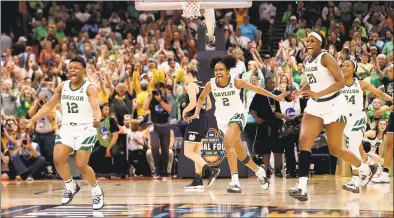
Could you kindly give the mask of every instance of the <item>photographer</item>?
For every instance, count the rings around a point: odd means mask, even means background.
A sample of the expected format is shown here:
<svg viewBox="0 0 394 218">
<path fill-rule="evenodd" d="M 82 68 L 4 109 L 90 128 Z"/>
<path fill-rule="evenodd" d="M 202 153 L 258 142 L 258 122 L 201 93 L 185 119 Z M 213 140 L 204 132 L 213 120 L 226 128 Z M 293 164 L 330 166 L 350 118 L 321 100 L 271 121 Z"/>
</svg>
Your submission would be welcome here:
<svg viewBox="0 0 394 218">
<path fill-rule="evenodd" d="M 157 83 L 154 90 L 150 93 L 144 104 L 144 110 L 150 110 L 151 120 L 153 124 L 151 128 L 150 135 L 151 144 L 152 148 L 152 152 L 156 168 L 155 177 L 159 177 L 159 169 L 163 177 L 167 177 L 167 169 L 169 154 L 170 135 L 169 120 L 169 114 L 172 109 L 172 105 L 175 104 L 175 99 L 171 95 L 167 95 L 163 83 Z M 160 153 L 159 151 L 163 151 Z"/>
<path fill-rule="evenodd" d="M 11 117 L 3 117 L 5 118 L 5 122 L 1 124 L 2 129 L 1 130 L 1 134 L 2 138 L 1 138 L 3 149 L 9 151 L 10 155 L 11 154 L 16 150 L 18 142 L 17 141 L 17 124 L 15 118 Z"/>
<path fill-rule="evenodd" d="M 297 177 L 296 168 L 296 164 L 294 150 L 294 144 L 298 142 L 300 126 L 303 112 L 306 106 L 306 101 L 302 98 L 297 98 L 291 94 L 289 94 L 284 101 L 279 102 L 275 102 L 276 105 L 275 110 L 275 116 L 283 121 L 282 125 L 279 129 L 279 134 L 280 138 L 279 141 L 279 145 L 285 150 L 286 166 L 286 176 L 293 178 Z M 291 93 L 297 89 L 293 86 L 289 85 L 286 90 Z"/>
<path fill-rule="evenodd" d="M 45 158 L 41 156 L 40 152 L 40 148 L 37 143 L 32 143 L 28 134 L 23 134 L 21 143 L 18 146 L 15 152 L 11 156 L 11 160 L 17 172 L 23 180 L 32 181 L 33 179 L 33 175 L 38 171 L 44 167 L 45 163 Z"/>
<path fill-rule="evenodd" d="M 38 143 L 42 151 L 42 155 L 50 164 L 53 168 L 53 153 L 55 141 L 55 131 L 57 130 L 56 115 L 56 108 L 54 108 L 51 113 L 41 119 L 35 124 L 34 135 L 34 142 Z M 38 94 L 38 99 L 36 99 L 32 107 L 28 110 L 29 117 L 33 117 L 41 108 L 48 100 L 48 96 L 46 92 L 43 91 Z M 52 173 L 52 169 L 48 169 L 48 173 Z"/>
</svg>

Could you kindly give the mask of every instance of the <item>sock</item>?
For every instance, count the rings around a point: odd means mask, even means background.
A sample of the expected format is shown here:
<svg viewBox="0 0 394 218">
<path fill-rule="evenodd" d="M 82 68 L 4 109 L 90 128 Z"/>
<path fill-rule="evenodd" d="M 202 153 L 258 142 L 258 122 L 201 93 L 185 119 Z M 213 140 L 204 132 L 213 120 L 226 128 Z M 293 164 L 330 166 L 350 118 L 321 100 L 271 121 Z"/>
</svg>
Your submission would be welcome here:
<svg viewBox="0 0 394 218">
<path fill-rule="evenodd" d="M 95 193 L 100 192 L 101 192 L 101 189 L 97 183 L 96 181 L 96 184 L 90 187 L 92 187 L 92 192 L 97 192 Z"/>
<path fill-rule="evenodd" d="M 311 159 L 311 152 L 303 150 L 301 150 L 299 154 L 299 176 L 302 177 L 307 177 L 309 176 L 309 172 Z"/>
<path fill-rule="evenodd" d="M 231 174 L 232 182 L 233 183 L 239 185 L 238 173 L 233 173 Z"/>
<path fill-rule="evenodd" d="M 303 193 L 306 192 L 306 188 L 308 180 L 308 177 L 299 177 L 299 186 L 302 190 Z"/>
<path fill-rule="evenodd" d="M 75 188 L 75 182 L 72 178 L 70 179 L 66 181 L 65 180 L 65 184 L 66 188 L 70 190 L 74 190 Z"/>
<path fill-rule="evenodd" d="M 383 172 L 388 173 L 389 173 L 389 169 L 388 168 L 384 168 L 383 171 Z"/>
<path fill-rule="evenodd" d="M 353 180 L 355 187 L 359 187 L 360 185 L 360 177 L 356 175 L 353 175 Z"/>
<path fill-rule="evenodd" d="M 255 170 L 253 170 L 256 174 L 257 172 L 260 168 L 258 165 Z"/>
<path fill-rule="evenodd" d="M 195 173 L 195 175 L 194 179 L 197 180 L 201 180 L 201 173 Z"/>
<path fill-rule="evenodd" d="M 372 165 L 374 164 L 374 162 L 371 156 L 367 155 L 368 158 L 367 161 L 364 162 L 365 164 Z"/>
</svg>

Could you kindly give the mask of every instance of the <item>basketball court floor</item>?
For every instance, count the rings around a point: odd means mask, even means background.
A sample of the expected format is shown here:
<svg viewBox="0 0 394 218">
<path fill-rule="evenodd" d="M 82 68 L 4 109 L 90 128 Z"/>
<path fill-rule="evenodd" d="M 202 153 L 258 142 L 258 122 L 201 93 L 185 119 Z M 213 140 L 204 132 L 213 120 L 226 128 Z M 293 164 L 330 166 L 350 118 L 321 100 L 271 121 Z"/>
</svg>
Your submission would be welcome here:
<svg viewBox="0 0 394 218">
<path fill-rule="evenodd" d="M 172 179 L 165 181 L 152 179 L 102 180 L 99 183 L 105 193 L 105 205 L 103 209 L 97 212 L 92 210 L 91 188 L 83 181 L 78 181 L 81 186 L 81 190 L 75 197 L 71 204 L 63 207 L 60 203 L 63 192 L 64 185 L 62 181 L 2 182 L 1 197 L 1 217 L 116 217 L 120 216 L 137 217 L 268 217 L 393 217 L 393 178 L 390 184 L 370 184 L 361 190 L 361 194 L 355 194 L 344 191 L 341 187 L 349 178 L 328 175 L 312 177 L 308 185 L 309 193 L 309 202 L 300 202 L 288 196 L 287 190 L 296 183 L 299 179 L 285 179 L 271 178 L 271 187 L 267 190 L 262 190 L 255 177 L 240 180 L 243 192 L 239 194 L 228 194 L 226 188 L 231 179 L 218 179 L 212 186 L 202 191 L 185 191 L 183 186 L 191 181 L 187 179 Z"/>
</svg>

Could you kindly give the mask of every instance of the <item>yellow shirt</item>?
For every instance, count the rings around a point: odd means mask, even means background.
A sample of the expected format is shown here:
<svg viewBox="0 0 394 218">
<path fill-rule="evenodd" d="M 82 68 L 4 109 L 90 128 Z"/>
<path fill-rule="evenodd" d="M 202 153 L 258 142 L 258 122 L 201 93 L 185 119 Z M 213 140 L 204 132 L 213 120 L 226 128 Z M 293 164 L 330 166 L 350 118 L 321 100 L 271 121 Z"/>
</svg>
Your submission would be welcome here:
<svg viewBox="0 0 394 218">
<path fill-rule="evenodd" d="M 139 93 L 136 98 L 136 103 L 140 105 L 139 106 L 137 109 L 137 114 L 138 116 L 142 116 L 148 114 L 149 112 L 149 110 L 144 110 L 143 107 L 144 103 L 147 98 L 149 94 L 149 92 L 147 91 L 143 91 Z"/>
<path fill-rule="evenodd" d="M 99 103 L 101 104 L 108 103 L 109 99 L 109 94 L 110 93 L 101 91 L 98 93 Z"/>
</svg>

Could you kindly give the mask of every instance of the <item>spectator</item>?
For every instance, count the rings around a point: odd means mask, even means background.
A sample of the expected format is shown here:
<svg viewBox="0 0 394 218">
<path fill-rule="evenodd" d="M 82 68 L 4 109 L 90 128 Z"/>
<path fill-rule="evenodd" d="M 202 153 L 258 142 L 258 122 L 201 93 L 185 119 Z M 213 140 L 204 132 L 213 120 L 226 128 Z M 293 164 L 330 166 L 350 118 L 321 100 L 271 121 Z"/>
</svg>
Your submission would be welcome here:
<svg viewBox="0 0 394 218">
<path fill-rule="evenodd" d="M 12 40 L 6 33 L 2 32 L 0 39 L 1 45 L 1 51 L 2 55 L 3 53 L 6 49 L 8 49 L 12 48 Z"/>
<path fill-rule="evenodd" d="M 282 18 L 282 22 L 284 22 L 288 24 L 290 21 L 291 16 L 293 15 L 293 9 L 292 5 L 293 6 L 292 4 L 288 4 L 287 9 Z"/>
<path fill-rule="evenodd" d="M 163 83 L 156 83 L 156 89 L 151 92 L 150 93 L 144 104 L 144 110 L 150 110 L 151 118 L 153 125 L 152 124 L 153 129 L 150 133 L 150 139 L 155 166 L 155 178 L 159 178 L 160 172 L 163 177 L 167 177 L 167 170 L 169 154 L 168 152 L 170 140 L 170 131 L 168 123 L 169 121 L 169 114 L 175 101 L 171 95 L 167 95 L 165 91 L 165 87 Z M 161 150 L 161 153 L 158 151 Z"/>
<path fill-rule="evenodd" d="M 372 104 L 368 106 L 368 110 L 367 114 L 370 124 L 374 118 L 383 119 L 388 119 L 390 114 L 390 111 L 384 112 L 383 114 L 378 111 L 382 110 L 383 111 L 387 106 L 382 104 L 382 100 L 378 98 L 375 98 Z"/>
<path fill-rule="evenodd" d="M 290 24 L 289 24 L 286 26 L 285 35 L 287 35 L 291 33 L 292 33 L 296 32 L 294 31 L 298 29 L 297 18 L 295 16 L 291 16 L 290 20 Z"/>
<path fill-rule="evenodd" d="M 244 18 L 243 16 L 243 24 L 239 26 L 240 29 L 242 33 L 242 35 L 248 37 L 251 41 L 255 40 L 255 38 L 257 34 L 257 29 L 255 25 L 250 24 L 250 18 L 249 16 L 245 16 Z"/>
<path fill-rule="evenodd" d="M 12 81 L 11 79 L 8 79 L 4 81 L 2 85 L 1 102 L 1 107 L 4 111 L 5 115 L 10 116 L 14 116 L 16 115 L 17 103 L 17 98 L 12 89 L 13 86 Z"/>
<path fill-rule="evenodd" d="M 90 164 L 95 172 L 102 172 L 109 167 L 104 165 L 106 162 L 102 161 L 106 158 L 111 158 L 113 157 L 121 163 L 119 168 L 122 178 L 124 178 L 128 171 L 128 165 L 126 159 L 121 151 L 123 150 L 122 145 L 117 144 L 119 128 L 115 118 L 109 116 L 110 112 L 110 108 L 108 104 L 101 105 L 102 119 L 100 122 L 100 126 L 98 130 L 98 139 L 90 157 Z"/>
<path fill-rule="evenodd" d="M 129 121 L 130 125 L 130 130 L 127 134 L 127 149 L 130 154 L 129 155 L 129 163 L 136 169 L 135 173 L 138 177 L 138 175 L 143 175 L 143 169 L 144 171 L 143 165 L 146 161 L 146 155 L 144 150 L 145 142 L 143 138 L 143 134 L 139 130 L 139 121 L 134 119 L 133 119 Z"/>
<path fill-rule="evenodd" d="M 250 39 L 247 37 L 242 35 L 242 31 L 241 30 L 239 26 L 234 33 L 233 31 L 230 37 L 230 43 L 231 45 L 240 47 L 244 49 L 246 49 L 248 46 L 249 41 L 250 43 Z"/>
<path fill-rule="evenodd" d="M 234 8 L 234 12 L 236 19 L 236 26 L 237 28 L 241 26 L 245 21 L 244 18 L 247 17 L 248 17 L 248 9 L 246 8 L 237 8 L 239 9 Z"/>
<path fill-rule="evenodd" d="M 21 143 L 18 146 L 15 152 L 11 156 L 11 160 L 17 172 L 22 180 L 30 181 L 34 180 L 33 178 L 35 174 L 42 170 L 45 163 L 45 158 L 41 156 L 40 152 L 40 148 L 37 143 L 32 143 L 28 134 L 23 134 Z"/>
<path fill-rule="evenodd" d="M 10 160 L 10 153 L 6 148 L 5 151 L 2 145 L 1 147 L 1 180 L 4 181 L 8 180 L 12 180 L 15 178 L 16 174 L 16 173 L 11 161 Z"/>
</svg>

